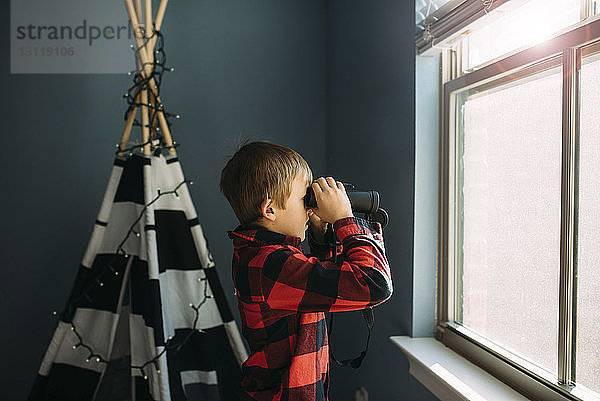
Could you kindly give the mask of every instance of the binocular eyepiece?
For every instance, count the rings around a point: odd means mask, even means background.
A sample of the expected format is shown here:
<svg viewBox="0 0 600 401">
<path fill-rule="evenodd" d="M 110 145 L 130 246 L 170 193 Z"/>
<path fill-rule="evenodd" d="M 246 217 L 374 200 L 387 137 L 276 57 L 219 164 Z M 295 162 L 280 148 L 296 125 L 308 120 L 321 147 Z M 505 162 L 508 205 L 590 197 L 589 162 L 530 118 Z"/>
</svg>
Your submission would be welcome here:
<svg viewBox="0 0 600 401">
<path fill-rule="evenodd" d="M 388 225 L 389 217 L 387 213 L 384 209 L 379 208 L 380 197 L 378 191 L 372 190 L 362 191 L 355 189 L 354 185 L 343 183 L 353 211 L 359 213 L 364 213 L 367 220 L 379 222 L 384 229 Z M 309 186 L 306 194 L 304 198 L 304 203 L 307 208 L 317 208 L 317 203 L 313 189 Z"/>
</svg>

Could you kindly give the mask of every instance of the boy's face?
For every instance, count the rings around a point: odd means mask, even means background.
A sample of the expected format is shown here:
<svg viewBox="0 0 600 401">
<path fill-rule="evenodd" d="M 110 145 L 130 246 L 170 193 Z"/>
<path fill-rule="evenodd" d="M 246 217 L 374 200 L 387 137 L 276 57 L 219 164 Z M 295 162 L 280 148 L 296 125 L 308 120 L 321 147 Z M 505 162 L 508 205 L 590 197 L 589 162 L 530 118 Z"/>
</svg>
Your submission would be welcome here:
<svg viewBox="0 0 600 401">
<path fill-rule="evenodd" d="M 295 178 L 292 184 L 292 188 L 291 193 L 286 202 L 285 209 L 281 209 L 277 208 L 276 213 L 277 217 L 273 223 L 272 229 L 282 234 L 298 237 L 303 241 L 308 227 L 308 219 L 313 210 L 305 208 L 304 197 L 310 184 L 308 177 L 304 174 L 298 174 Z"/>
</svg>

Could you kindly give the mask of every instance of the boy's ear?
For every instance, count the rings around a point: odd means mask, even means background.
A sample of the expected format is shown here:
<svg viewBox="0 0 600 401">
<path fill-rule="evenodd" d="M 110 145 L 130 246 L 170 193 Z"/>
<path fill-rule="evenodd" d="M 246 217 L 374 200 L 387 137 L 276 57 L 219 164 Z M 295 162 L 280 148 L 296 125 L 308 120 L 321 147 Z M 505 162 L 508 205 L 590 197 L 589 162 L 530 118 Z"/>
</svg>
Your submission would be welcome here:
<svg viewBox="0 0 600 401">
<path fill-rule="evenodd" d="M 263 217 L 270 221 L 275 221 L 276 217 L 275 212 L 273 208 L 272 200 L 270 198 L 266 198 L 261 204 L 261 213 L 262 217 Z"/>
</svg>

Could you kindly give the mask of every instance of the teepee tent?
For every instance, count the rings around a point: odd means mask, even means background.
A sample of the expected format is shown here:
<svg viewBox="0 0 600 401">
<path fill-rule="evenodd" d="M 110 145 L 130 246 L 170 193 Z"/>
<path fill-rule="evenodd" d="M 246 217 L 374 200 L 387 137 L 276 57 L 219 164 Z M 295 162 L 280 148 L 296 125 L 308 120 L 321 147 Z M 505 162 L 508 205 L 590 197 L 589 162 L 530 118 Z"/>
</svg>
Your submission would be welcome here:
<svg viewBox="0 0 600 401">
<path fill-rule="evenodd" d="M 160 82 L 165 68 L 160 29 L 167 1 L 162 0 L 152 26 L 151 0 L 145 0 L 144 10 L 140 1 L 126 0 L 126 7 L 136 35 L 137 69 L 130 93 L 125 127 L 94 229 L 65 308 L 59 317 L 58 325 L 43 360 L 29 397 L 30 400 L 236 400 L 241 366 L 247 355 L 221 285 L 188 189 L 189 181 L 185 179 L 170 132 L 169 116 L 160 100 Z M 133 125 L 141 126 L 142 142 L 127 148 Z M 141 124 L 135 119 L 138 109 L 141 115 Z M 143 13 L 146 17 L 144 26 L 140 25 Z"/>
</svg>

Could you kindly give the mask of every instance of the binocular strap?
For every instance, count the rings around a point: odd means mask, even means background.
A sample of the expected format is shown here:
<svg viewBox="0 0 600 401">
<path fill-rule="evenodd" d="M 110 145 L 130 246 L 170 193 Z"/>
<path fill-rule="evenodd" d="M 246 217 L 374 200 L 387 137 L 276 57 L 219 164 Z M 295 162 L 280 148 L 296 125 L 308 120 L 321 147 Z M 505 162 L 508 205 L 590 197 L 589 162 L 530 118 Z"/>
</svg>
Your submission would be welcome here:
<svg viewBox="0 0 600 401">
<path fill-rule="evenodd" d="M 363 360 L 367 353 L 369 345 L 372 330 L 374 326 L 374 316 L 373 311 L 371 307 L 361 310 L 363 317 L 365 320 L 368 330 L 368 336 L 365 348 L 358 357 L 351 359 L 347 359 L 340 361 L 336 359 L 333 353 L 331 338 L 331 334 L 333 330 L 333 321 L 335 313 L 331 313 L 328 329 L 328 335 L 330 355 L 331 359 L 340 367 L 351 367 L 355 369 L 359 368 Z"/>
</svg>

